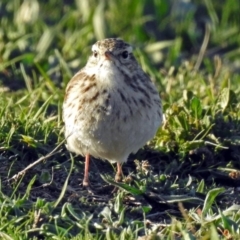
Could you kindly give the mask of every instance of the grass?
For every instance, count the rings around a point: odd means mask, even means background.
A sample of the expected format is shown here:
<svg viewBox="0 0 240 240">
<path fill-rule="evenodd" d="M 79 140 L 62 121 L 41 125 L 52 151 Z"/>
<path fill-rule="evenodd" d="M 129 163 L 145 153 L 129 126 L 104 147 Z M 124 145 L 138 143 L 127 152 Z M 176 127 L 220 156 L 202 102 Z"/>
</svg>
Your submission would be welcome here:
<svg viewBox="0 0 240 240">
<path fill-rule="evenodd" d="M 232 0 L 226 0 L 219 3 L 212 1 L 133 1 L 122 0 L 110 1 L 61 1 L 51 0 L 46 3 L 36 1 L 3 0 L 0 4 L 1 25 L 0 36 L 0 239 L 171 239 L 240 239 L 240 205 L 239 201 L 240 155 L 240 100 L 239 51 L 240 47 L 239 30 L 239 4 Z M 92 43 L 99 39 L 119 36 L 134 45 L 136 58 L 158 87 L 164 106 L 165 121 L 153 140 L 136 154 L 130 156 L 129 160 L 124 166 L 125 181 L 117 184 L 113 180 L 115 166 L 103 161 L 92 160 L 90 175 L 91 182 L 99 194 L 91 195 L 79 185 L 83 176 L 83 158 L 69 154 L 64 145 L 63 127 L 61 111 L 65 87 L 71 76 L 86 63 Z M 118 191 L 112 193 L 114 186 Z"/>
</svg>

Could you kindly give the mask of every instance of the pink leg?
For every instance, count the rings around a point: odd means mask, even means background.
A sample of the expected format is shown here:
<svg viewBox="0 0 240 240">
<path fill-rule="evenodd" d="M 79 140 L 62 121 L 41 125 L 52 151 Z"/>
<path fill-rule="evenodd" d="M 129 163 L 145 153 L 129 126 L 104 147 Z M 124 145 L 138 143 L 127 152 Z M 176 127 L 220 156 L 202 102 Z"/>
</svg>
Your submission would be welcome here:
<svg viewBox="0 0 240 240">
<path fill-rule="evenodd" d="M 85 157 L 85 168 L 84 173 L 83 186 L 87 187 L 88 185 L 89 187 L 89 170 L 90 156 L 88 153 Z"/>
<path fill-rule="evenodd" d="M 123 172 L 122 171 L 122 165 L 119 163 L 117 163 L 117 172 L 115 176 L 115 180 L 116 182 L 120 182 L 122 179 Z"/>
</svg>

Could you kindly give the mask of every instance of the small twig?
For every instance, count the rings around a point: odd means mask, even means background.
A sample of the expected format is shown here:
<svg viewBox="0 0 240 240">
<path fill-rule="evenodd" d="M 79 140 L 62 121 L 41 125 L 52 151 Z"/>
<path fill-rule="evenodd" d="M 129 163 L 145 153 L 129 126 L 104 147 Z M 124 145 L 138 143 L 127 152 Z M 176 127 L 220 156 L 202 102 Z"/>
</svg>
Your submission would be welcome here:
<svg viewBox="0 0 240 240">
<path fill-rule="evenodd" d="M 65 140 L 63 141 L 55 148 L 49 153 L 46 155 L 41 157 L 37 160 L 34 162 L 30 164 L 24 169 L 19 172 L 9 179 L 5 180 L 7 181 L 16 180 L 21 176 L 25 174 L 27 170 L 31 169 L 33 167 L 44 160 L 60 152 L 62 150 L 58 150 L 60 147 L 65 141 Z"/>
<path fill-rule="evenodd" d="M 209 24 L 206 24 L 205 27 L 205 33 L 203 42 L 201 47 L 200 50 L 196 63 L 193 70 L 198 71 L 203 59 L 205 53 L 209 42 L 210 34 L 210 28 Z"/>
<path fill-rule="evenodd" d="M 146 217 L 147 219 L 152 218 L 161 217 L 159 216 L 166 215 L 166 212 L 157 212 L 155 213 L 146 215 Z"/>
</svg>

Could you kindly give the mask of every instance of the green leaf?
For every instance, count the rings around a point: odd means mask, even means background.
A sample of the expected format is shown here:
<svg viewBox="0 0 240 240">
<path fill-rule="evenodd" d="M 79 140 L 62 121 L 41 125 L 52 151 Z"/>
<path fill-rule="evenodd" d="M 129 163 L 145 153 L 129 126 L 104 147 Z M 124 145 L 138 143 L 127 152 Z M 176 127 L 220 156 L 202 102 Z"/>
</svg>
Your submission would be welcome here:
<svg viewBox="0 0 240 240">
<path fill-rule="evenodd" d="M 181 202 L 186 203 L 184 202 L 189 203 L 187 202 L 198 205 L 202 205 L 204 202 L 205 201 L 201 198 L 197 196 L 191 197 L 193 196 L 183 195 L 163 195 L 165 196 L 161 196 L 164 200 L 166 202 L 170 204 L 171 203 L 177 203 Z"/>
<path fill-rule="evenodd" d="M 106 231 L 106 240 L 115 240 L 116 238 L 114 235 L 112 230 L 108 227 Z"/>
<path fill-rule="evenodd" d="M 204 193 L 205 186 L 205 182 L 204 179 L 202 179 L 197 188 L 196 192 L 200 193 Z"/>
<path fill-rule="evenodd" d="M 126 208 L 123 208 L 121 212 L 120 213 L 117 223 L 117 225 L 121 225 L 124 221 L 125 213 Z"/>
<path fill-rule="evenodd" d="M 34 62 L 35 54 L 31 53 L 27 53 L 23 55 L 22 63 L 27 64 L 32 64 Z"/>
<path fill-rule="evenodd" d="M 182 230 L 181 231 L 183 238 L 181 239 L 188 240 L 195 240 L 196 238 L 189 232 L 188 232 L 184 229 Z"/>
<path fill-rule="evenodd" d="M 179 114 L 175 116 L 174 117 L 175 124 L 176 122 L 179 128 L 180 127 L 184 129 L 185 131 L 189 131 L 189 122 L 188 122 L 186 114 L 182 111 L 183 112 L 179 112 Z"/>
<path fill-rule="evenodd" d="M 183 98 L 185 102 L 190 102 L 190 101 L 193 97 L 193 92 L 188 90 L 184 90 L 183 93 Z"/>
<path fill-rule="evenodd" d="M 205 199 L 203 208 L 202 213 L 202 217 L 204 217 L 205 218 L 207 213 L 212 206 L 215 201 L 216 197 L 221 193 L 225 191 L 225 189 L 223 188 L 217 188 L 210 190 L 207 194 L 206 199 Z"/>
<path fill-rule="evenodd" d="M 202 108 L 201 103 L 199 99 L 200 98 L 194 97 L 191 99 L 190 106 L 190 107 L 193 113 L 194 113 L 194 117 L 198 119 L 200 119 L 202 115 Z"/>
<path fill-rule="evenodd" d="M 69 180 L 70 177 L 73 169 L 74 164 L 74 160 L 71 154 L 71 166 L 67 177 L 65 181 L 60 194 L 58 198 L 54 204 L 55 209 L 56 208 L 63 198 L 67 189 L 68 184 Z"/>
<path fill-rule="evenodd" d="M 113 222 L 112 219 L 111 213 L 112 214 L 110 209 L 108 208 L 110 207 L 105 206 L 107 207 L 103 207 L 105 208 L 100 212 L 100 216 L 101 215 L 108 220 L 108 223 L 112 223 Z"/>
<path fill-rule="evenodd" d="M 186 141 L 183 145 L 184 149 L 189 151 L 190 150 L 199 148 L 203 146 L 204 146 L 204 141 L 202 140 L 196 140 L 194 141 Z"/>
<path fill-rule="evenodd" d="M 219 96 L 218 102 L 224 111 L 226 109 L 229 103 L 230 97 L 230 89 L 228 88 L 224 88 L 221 92 Z"/>
<path fill-rule="evenodd" d="M 230 232 L 233 233 L 235 230 L 236 232 L 239 227 L 238 223 L 235 222 L 224 215 L 220 209 L 219 210 L 221 217 L 221 218 L 223 225 L 224 229 L 226 229 Z"/>
<path fill-rule="evenodd" d="M 120 192 L 117 196 L 115 201 L 114 208 L 115 213 L 117 213 L 117 214 L 121 213 L 121 212 L 123 208 L 123 201 L 122 203 L 123 199 L 123 192 Z"/>
<path fill-rule="evenodd" d="M 30 196 L 30 192 L 34 183 L 36 179 L 36 174 L 30 181 L 28 184 L 26 191 L 23 197 L 18 199 L 17 199 L 15 204 L 19 207 L 26 202 L 26 201 L 29 197 Z"/>
<path fill-rule="evenodd" d="M 72 204 L 68 203 L 67 203 L 66 207 L 69 213 L 78 221 L 80 221 L 82 218 L 82 216 L 81 216 L 75 212 L 74 207 L 73 209 Z"/>
<path fill-rule="evenodd" d="M 21 141 L 27 144 L 27 145 L 32 147 L 35 148 L 37 147 L 37 141 L 33 138 L 30 136 L 28 136 L 21 134 L 22 140 Z"/>
<path fill-rule="evenodd" d="M 150 206 L 142 206 L 142 209 L 145 214 L 151 211 L 152 207 Z"/>
<path fill-rule="evenodd" d="M 65 205 L 62 206 L 61 212 L 61 216 L 62 218 L 66 218 L 67 214 L 67 205 L 68 203 L 67 202 L 63 204 Z"/>
<path fill-rule="evenodd" d="M 209 231 L 210 235 L 211 236 L 207 239 L 211 239 L 218 240 L 221 238 L 219 238 L 219 234 L 217 232 L 216 228 L 212 223 Z"/>
<path fill-rule="evenodd" d="M 123 183 L 118 183 L 110 179 L 106 176 L 101 175 L 101 176 L 103 179 L 105 181 L 110 184 L 120 188 L 134 195 L 142 195 L 144 192 L 136 188 L 135 188 Z"/>
</svg>

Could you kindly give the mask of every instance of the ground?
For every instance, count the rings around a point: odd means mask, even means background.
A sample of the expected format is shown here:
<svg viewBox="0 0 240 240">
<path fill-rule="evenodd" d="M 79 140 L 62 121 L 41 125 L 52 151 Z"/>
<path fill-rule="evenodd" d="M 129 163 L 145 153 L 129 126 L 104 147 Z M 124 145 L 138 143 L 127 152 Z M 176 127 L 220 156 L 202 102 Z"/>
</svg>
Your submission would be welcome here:
<svg viewBox="0 0 240 240">
<path fill-rule="evenodd" d="M 78 1 L 67 2 L 52 0 L 48 2 L 10 0 L 1 2 L 0 59 L 0 173 L 1 178 L 0 203 L 0 236 L 5 239 L 239 239 L 239 230 L 240 128 L 239 23 L 239 3 L 230 0 L 219 3 L 208 1 L 203 3 L 193 2 L 150 1 L 146 2 L 119 0 L 109 3 L 92 0 L 88 2 Z M 61 114 L 65 88 L 69 80 L 80 68 L 84 66 L 91 51 L 91 45 L 98 39 L 119 36 L 134 46 L 134 54 L 141 65 L 156 85 L 163 102 L 165 121 L 158 131 L 154 139 L 137 153 L 129 157 L 128 162 L 123 165 L 124 179 L 119 184 L 113 181 L 117 166 L 101 160 L 92 159 L 90 169 L 91 191 L 82 187 L 84 163 L 83 157 L 70 154 L 65 147 Z"/>
</svg>

